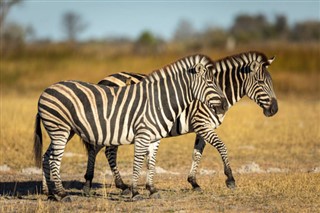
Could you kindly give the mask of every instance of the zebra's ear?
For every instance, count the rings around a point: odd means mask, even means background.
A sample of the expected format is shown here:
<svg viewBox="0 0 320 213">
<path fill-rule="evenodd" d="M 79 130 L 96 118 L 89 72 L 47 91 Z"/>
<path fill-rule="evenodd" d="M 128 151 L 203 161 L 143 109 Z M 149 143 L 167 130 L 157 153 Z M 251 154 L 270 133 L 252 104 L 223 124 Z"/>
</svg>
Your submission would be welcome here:
<svg viewBox="0 0 320 213">
<path fill-rule="evenodd" d="M 268 58 L 268 64 L 266 65 L 272 65 L 270 64 L 274 61 L 275 57 L 274 55 L 273 58 L 272 56 L 269 60 Z"/>
<path fill-rule="evenodd" d="M 126 84 L 127 86 L 131 84 L 131 77 L 130 77 L 126 79 Z"/>
<path fill-rule="evenodd" d="M 196 65 L 194 69 L 194 73 L 199 75 L 203 75 L 204 74 L 206 69 L 205 68 L 203 64 L 200 63 Z"/>
</svg>

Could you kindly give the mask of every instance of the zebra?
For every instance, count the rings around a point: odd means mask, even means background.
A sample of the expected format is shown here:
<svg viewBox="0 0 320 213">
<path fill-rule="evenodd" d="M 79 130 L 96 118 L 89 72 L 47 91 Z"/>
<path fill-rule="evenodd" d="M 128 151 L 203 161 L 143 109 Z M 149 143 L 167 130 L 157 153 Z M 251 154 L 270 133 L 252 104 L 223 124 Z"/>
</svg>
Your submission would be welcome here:
<svg viewBox="0 0 320 213">
<path fill-rule="evenodd" d="M 78 81 L 61 81 L 46 88 L 40 96 L 38 102 L 38 112 L 36 116 L 34 139 L 34 154 L 36 165 L 41 167 L 42 149 L 42 136 L 40 124 L 41 120 L 51 140 L 50 144 L 42 159 L 44 190 L 47 186 L 48 199 L 57 200 L 69 199 L 60 179 L 60 165 L 66 144 L 75 134 L 79 135 L 84 142 L 94 146 L 108 146 L 134 144 L 135 148 L 132 181 L 132 199 L 142 198 L 137 189 L 137 183 L 144 158 L 148 152 L 153 152 L 149 148 L 150 142 L 159 140 L 168 135 L 174 122 L 181 113 L 192 101 L 197 99 L 213 110 L 224 111 L 227 106 L 226 99 L 212 76 L 214 63 L 208 56 L 198 54 L 183 58 L 173 63 L 155 71 L 138 83 L 122 87 L 110 87 Z M 146 187 L 149 191 L 151 196 L 157 192 L 152 181 L 146 183 Z M 151 161 L 147 164 L 149 171 L 153 170 L 155 165 Z"/>
<path fill-rule="evenodd" d="M 212 70 L 214 77 L 217 81 L 227 99 L 229 108 L 246 95 L 257 103 L 263 110 L 265 116 L 272 116 L 278 112 L 278 106 L 276 96 L 273 87 L 271 76 L 267 70 L 268 66 L 272 63 L 275 57 L 268 59 L 266 55 L 260 52 L 254 51 L 250 51 L 229 56 L 216 61 L 215 66 Z M 202 190 L 196 180 L 196 174 L 206 142 L 216 148 L 220 154 L 224 165 L 224 172 L 227 177 L 226 184 L 228 188 L 235 188 L 236 186 L 227 155 L 227 149 L 225 145 L 214 131 L 222 122 L 224 118 L 224 114 L 212 114 L 210 110 L 204 105 L 198 101 L 194 101 L 181 114 L 175 122 L 168 136 L 176 136 L 195 131 L 197 132 L 192 157 L 192 165 L 187 179 L 194 190 Z M 129 83 L 134 84 L 144 79 L 147 75 L 127 72 L 123 72 L 114 74 L 103 79 L 98 84 L 114 86 L 123 86 Z M 129 193 L 128 186 L 123 182 L 116 162 L 118 146 L 110 146 L 105 148 L 105 154 L 114 177 L 116 187 L 122 190 L 124 194 Z M 86 181 L 83 188 L 85 194 L 90 196 L 90 190 L 94 173 L 95 157 L 101 148 L 87 146 L 88 158 L 87 170 L 85 176 Z M 153 143 L 154 151 L 156 154 L 159 141 Z M 155 163 L 155 156 L 150 157 Z"/>
</svg>

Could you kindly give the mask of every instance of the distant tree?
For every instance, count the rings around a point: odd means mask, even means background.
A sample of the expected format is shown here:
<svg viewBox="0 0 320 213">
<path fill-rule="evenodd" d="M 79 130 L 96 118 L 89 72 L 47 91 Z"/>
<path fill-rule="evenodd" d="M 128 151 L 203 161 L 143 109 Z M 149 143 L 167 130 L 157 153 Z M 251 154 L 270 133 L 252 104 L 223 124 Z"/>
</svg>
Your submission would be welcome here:
<svg viewBox="0 0 320 213">
<path fill-rule="evenodd" d="M 155 45 L 156 41 L 156 39 L 154 35 L 149 31 L 143 31 L 140 35 L 137 40 L 137 43 L 145 46 L 151 46 Z"/>
<path fill-rule="evenodd" d="M 288 33 L 289 29 L 286 16 L 282 15 L 278 15 L 277 17 L 276 15 L 276 20 L 274 26 L 276 33 L 280 35 L 283 35 Z"/>
<path fill-rule="evenodd" d="M 260 14 L 255 16 L 247 15 L 241 15 L 237 16 L 232 27 L 231 28 L 231 32 L 236 39 L 243 42 L 254 41 L 264 39 L 269 37 L 272 32 L 272 28 L 267 20 L 264 15 Z"/>
<path fill-rule="evenodd" d="M 147 30 L 145 30 L 140 34 L 138 38 L 135 42 L 134 47 L 134 51 L 137 53 L 142 54 L 159 53 L 161 50 L 163 42 L 162 40 L 158 38 L 151 32 Z"/>
<path fill-rule="evenodd" d="M 5 41 L 10 42 L 8 41 L 13 41 L 19 43 L 23 43 L 25 35 L 25 29 L 20 25 L 16 23 L 12 22 L 7 24 L 2 32 L 2 37 Z"/>
<path fill-rule="evenodd" d="M 32 42 L 36 41 L 36 33 L 34 29 L 31 25 L 30 25 L 26 27 L 25 30 L 25 40 L 28 42 Z"/>
<path fill-rule="evenodd" d="M 179 41 L 183 41 L 190 40 L 194 37 L 195 33 L 195 31 L 191 23 L 187 20 L 184 19 L 179 21 L 178 25 L 174 34 L 174 40 Z"/>
<path fill-rule="evenodd" d="M 17 4 L 23 1 L 21 0 L 0 0 L 0 26 L 3 27 L 4 22 L 7 15 L 12 6 Z"/>
<path fill-rule="evenodd" d="M 296 23 L 291 32 L 291 38 L 295 40 L 302 41 L 320 41 L 320 21 L 306 21 L 304 22 Z"/>
<path fill-rule="evenodd" d="M 81 16 L 79 14 L 72 12 L 67 12 L 63 15 L 62 20 L 62 24 L 63 30 L 66 35 L 68 41 L 71 42 L 75 42 L 77 39 L 78 34 L 84 31 L 87 26 L 82 20 Z"/>
<path fill-rule="evenodd" d="M 7 23 L 1 28 L 1 32 L 0 36 L 1 40 L 0 44 L 1 54 L 5 55 L 19 52 L 23 49 L 26 32 L 25 28 L 19 24 L 18 23 L 10 22 L 11 23 Z"/>
<path fill-rule="evenodd" d="M 222 28 L 208 28 L 203 34 L 203 39 L 202 39 L 205 43 L 211 47 L 221 48 L 226 46 L 226 43 L 228 39 L 228 32 Z"/>
<path fill-rule="evenodd" d="M 9 22 L 11 23 L 6 23 L 6 18 L 10 10 L 13 6 L 18 4 L 22 2 L 22 0 L 0 0 L 0 47 L 1 57 L 11 53 L 18 52 L 24 47 L 24 41 L 26 33 L 26 31 L 24 27 L 17 23 Z"/>
</svg>

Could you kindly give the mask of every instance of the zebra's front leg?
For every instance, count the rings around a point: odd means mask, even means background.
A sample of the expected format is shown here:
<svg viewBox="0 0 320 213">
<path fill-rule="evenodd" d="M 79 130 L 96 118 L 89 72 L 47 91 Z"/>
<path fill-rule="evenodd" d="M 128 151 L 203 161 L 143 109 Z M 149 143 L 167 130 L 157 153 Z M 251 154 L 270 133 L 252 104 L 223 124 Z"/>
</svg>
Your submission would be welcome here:
<svg viewBox="0 0 320 213">
<path fill-rule="evenodd" d="M 118 146 L 107 146 L 105 150 L 105 155 L 107 159 L 111 170 L 113 174 L 116 188 L 118 188 L 122 190 L 122 195 L 126 195 L 131 193 L 129 186 L 123 182 L 122 178 L 119 171 L 117 167 L 117 156 Z"/>
<path fill-rule="evenodd" d="M 94 171 L 96 156 L 103 146 L 94 145 L 87 143 L 89 142 L 84 141 L 85 145 L 87 149 L 88 155 L 87 168 L 86 173 L 84 176 L 85 180 L 86 180 L 83 187 L 83 191 L 85 196 L 90 196 L 91 186 L 92 188 L 92 182 L 94 175 Z"/>
<path fill-rule="evenodd" d="M 227 177 L 226 184 L 228 188 L 232 189 L 236 187 L 235 180 L 233 176 L 231 167 L 230 167 L 227 153 L 227 149 L 225 145 L 219 138 L 216 133 L 212 130 L 204 134 L 205 138 L 204 136 L 205 141 L 206 141 L 217 149 L 222 159 L 224 166 L 224 173 Z"/>
<path fill-rule="evenodd" d="M 195 140 L 194 149 L 192 156 L 192 164 L 191 169 L 188 176 L 188 182 L 193 186 L 191 187 L 195 190 L 201 190 L 201 188 L 199 184 L 197 183 L 196 179 L 196 175 L 197 171 L 202 155 L 204 149 L 206 144 L 204 140 L 201 136 L 197 135 Z"/>
<path fill-rule="evenodd" d="M 153 180 L 153 179 L 155 172 L 156 156 L 160 142 L 160 140 L 158 140 L 150 144 L 148 149 L 147 164 L 147 173 L 146 188 L 150 193 L 150 198 L 156 198 L 156 199 L 160 198 L 160 195 L 154 185 Z"/>
</svg>

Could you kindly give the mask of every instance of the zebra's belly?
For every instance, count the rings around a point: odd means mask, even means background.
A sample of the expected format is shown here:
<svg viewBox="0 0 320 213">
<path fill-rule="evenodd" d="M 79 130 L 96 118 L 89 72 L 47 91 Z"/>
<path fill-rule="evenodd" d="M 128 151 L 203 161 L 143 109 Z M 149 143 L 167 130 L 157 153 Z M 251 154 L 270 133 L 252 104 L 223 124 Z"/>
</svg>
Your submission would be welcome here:
<svg viewBox="0 0 320 213">
<path fill-rule="evenodd" d="M 101 145 L 107 146 L 112 145 L 129 145 L 133 143 L 134 141 L 134 136 L 133 132 L 128 131 L 124 129 L 117 132 L 118 133 L 114 132 L 110 132 L 110 134 L 107 134 L 105 140 L 101 141 L 98 142 L 102 144 Z"/>
<path fill-rule="evenodd" d="M 133 143 L 135 134 L 134 136 L 133 130 L 132 128 L 128 128 L 124 126 L 117 128 L 111 125 L 110 125 L 103 129 L 102 130 L 101 126 L 96 128 L 96 129 L 90 131 L 90 128 L 85 129 L 78 129 L 74 131 L 85 141 L 91 144 L 96 145 L 108 146 L 113 145 L 128 145 Z"/>
</svg>

